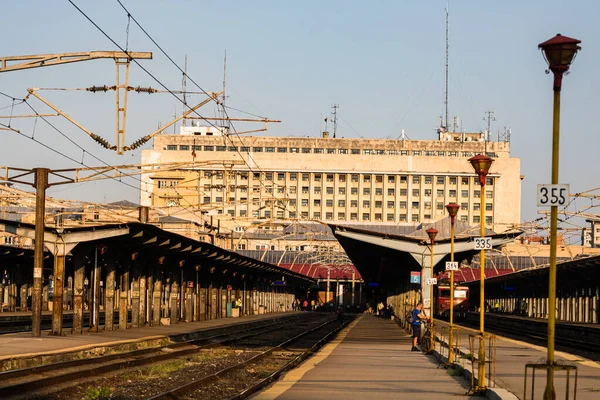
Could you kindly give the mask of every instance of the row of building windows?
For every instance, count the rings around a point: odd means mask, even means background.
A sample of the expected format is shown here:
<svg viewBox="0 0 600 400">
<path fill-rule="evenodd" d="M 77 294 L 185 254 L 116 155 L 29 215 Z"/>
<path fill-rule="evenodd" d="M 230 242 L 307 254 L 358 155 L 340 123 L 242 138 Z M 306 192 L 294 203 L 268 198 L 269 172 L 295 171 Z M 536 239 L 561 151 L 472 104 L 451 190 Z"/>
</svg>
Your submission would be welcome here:
<svg viewBox="0 0 600 400">
<path fill-rule="evenodd" d="M 414 184 L 433 184 L 434 180 L 439 185 L 445 184 L 447 179 L 450 185 L 456 185 L 459 180 L 459 177 L 453 176 L 448 177 L 444 176 L 435 176 L 429 175 L 423 176 L 417 175 L 413 175 L 411 179 Z M 335 174 L 331 174 L 311 173 L 301 173 L 290 172 L 288 178 L 291 182 L 298 180 L 299 174 L 302 181 L 309 181 L 320 182 L 324 180 L 328 182 L 335 182 Z M 286 178 L 286 173 L 261 172 L 253 172 L 253 179 L 260 180 L 274 181 L 274 177 L 278 181 L 284 181 Z M 369 183 L 373 181 L 376 183 L 383 183 L 384 179 L 384 175 L 370 175 L 366 174 L 361 176 L 364 183 Z M 387 183 L 396 183 L 396 178 L 401 183 L 407 183 L 409 178 L 406 174 L 398 176 L 392 175 L 387 175 Z M 203 176 L 209 178 L 223 179 L 224 175 L 223 171 L 204 171 Z M 460 183 L 464 185 L 468 185 L 471 178 L 474 184 L 479 184 L 478 177 L 468 178 L 470 177 L 460 177 Z M 338 182 L 342 183 L 347 182 L 348 178 L 346 174 L 338 174 Z M 350 174 L 350 182 L 359 182 L 360 178 L 359 174 Z M 241 180 L 247 180 L 249 176 L 248 173 L 240 172 L 239 176 Z M 494 181 L 494 177 L 488 177 L 485 185 L 492 185 Z"/>
<path fill-rule="evenodd" d="M 250 153 L 248 152 L 261 153 L 261 152 L 270 153 L 325 154 L 377 155 L 426 156 L 472 157 L 477 153 L 471 152 L 420 150 L 396 150 L 374 149 L 318 148 L 280 147 L 244 146 L 200 145 L 167 145 L 167 150 L 172 151 L 180 150 L 181 151 L 211 151 L 226 152 L 224 151 Z M 490 157 L 497 157 L 497 153 L 492 152 L 485 153 Z"/>
<path fill-rule="evenodd" d="M 358 200 L 351 200 L 348 202 L 345 200 L 337 200 L 337 207 L 345 207 L 349 204 L 351 208 L 358 208 L 359 203 Z M 313 206 L 320 207 L 324 204 L 327 207 L 334 207 L 334 200 L 327 200 L 324 202 L 318 199 L 313 200 Z M 280 207 L 286 206 L 283 200 L 264 200 L 262 203 L 267 207 L 274 204 Z M 445 210 L 445 202 L 435 202 L 436 210 Z M 398 208 L 403 209 L 408 208 L 408 201 L 398 201 Z M 469 211 L 469 203 L 465 202 L 460 202 L 461 210 Z M 290 207 L 297 207 L 298 204 L 296 199 L 288 199 L 288 203 Z M 391 209 L 396 207 L 395 201 L 386 201 L 386 208 Z M 261 202 L 259 198 L 253 198 L 250 203 L 255 206 L 260 206 Z M 371 201 L 365 199 L 362 203 L 363 208 L 371 208 Z M 420 209 L 420 202 L 414 200 L 411 204 L 412 209 Z M 301 199 L 300 204 L 303 207 L 308 207 L 310 203 L 308 199 Z M 211 204 L 211 196 L 203 196 L 203 204 Z M 485 208 L 488 212 L 493 210 L 493 203 L 485 203 Z M 432 209 L 432 202 L 423 202 L 424 209 Z M 383 201 L 373 202 L 375 208 L 383 208 Z M 481 203 L 473 203 L 472 207 L 474 211 L 480 210 Z M 216 203 L 223 203 L 223 196 L 216 196 L 214 199 Z M 247 197 L 243 197 L 238 199 L 242 204 L 248 201 Z M 229 197 L 229 203 L 234 203 L 237 199 L 234 197 Z"/>
<path fill-rule="evenodd" d="M 375 212 L 373 216 L 371 213 L 350 213 L 349 216 L 351 221 L 357 221 L 360 215 L 361 221 L 371 221 L 371 217 L 375 221 L 384 221 L 384 214 Z M 271 212 L 267 210 L 262 213 L 262 215 L 257 211 L 253 212 L 253 217 L 260 218 L 260 217 L 271 218 Z M 409 214 L 403 213 L 398 215 L 398 222 L 408 222 Z M 388 213 L 385 216 L 385 221 L 394 223 L 396 214 Z M 420 222 L 419 214 L 414 213 L 410 215 L 410 222 Z M 343 212 L 339 212 L 337 215 L 337 220 L 347 220 L 347 215 Z M 313 212 L 312 219 L 321 220 L 322 216 L 322 212 Z M 334 220 L 334 214 L 331 212 L 324 213 L 325 220 Z M 486 216 L 485 218 L 486 224 L 493 224 L 493 216 Z M 284 211 L 276 211 L 276 218 L 284 218 Z M 480 223 L 480 216 L 472 216 L 472 223 Z M 309 218 L 309 212 L 300 212 L 301 218 L 305 219 Z M 461 221 L 467 223 L 469 222 L 468 216 L 463 215 L 459 217 Z M 433 215 L 424 213 L 423 218 L 425 220 L 431 220 Z M 296 218 L 296 212 L 289 212 L 289 218 Z M 245 209 L 240 211 L 244 211 L 243 216 L 246 216 Z M 230 216 L 234 216 L 233 212 L 229 212 Z"/>
<path fill-rule="evenodd" d="M 351 208 L 358 208 L 359 204 L 358 200 L 352 200 L 348 202 L 345 200 L 337 200 L 337 207 L 345 207 L 349 204 Z M 314 207 L 321 207 L 323 204 L 326 207 L 334 207 L 334 200 L 327 200 L 323 202 L 316 198 L 312 203 Z M 397 204 L 399 209 L 408 209 L 408 201 L 401 201 Z M 437 210 L 445 210 L 445 202 L 436 202 L 435 206 Z M 392 201 L 386 201 L 386 207 L 393 210 L 396 206 L 396 202 Z M 374 208 L 378 209 L 383 208 L 383 201 L 373 201 Z M 367 200 L 362 200 L 362 208 L 371 208 L 371 201 Z M 297 207 L 298 204 L 296 199 L 289 199 L 288 203 L 290 207 Z M 420 202 L 414 201 L 410 203 L 412 209 L 420 209 Z M 310 203 L 308 199 L 301 199 L 300 206 L 304 207 L 308 207 Z M 259 206 L 261 203 L 257 197 L 251 200 L 251 205 Z M 485 208 L 488 212 L 493 210 L 493 203 L 485 203 Z M 203 199 L 204 204 L 211 204 L 211 196 L 204 196 Z M 432 209 L 432 202 L 423 202 L 424 209 Z M 473 203 L 472 207 L 474 211 L 480 210 L 481 203 Z M 469 210 L 469 203 L 461 203 L 461 210 Z M 223 203 L 223 197 L 218 195 L 215 199 L 215 203 Z M 270 200 L 264 200 L 264 206 L 269 206 L 274 203 Z M 285 203 L 281 200 L 277 200 L 276 203 L 279 207 L 283 207 Z M 247 201 L 247 198 L 242 198 L 239 200 L 243 203 Z M 235 197 L 230 197 L 230 202 L 235 202 Z"/>
<path fill-rule="evenodd" d="M 384 221 L 384 213 L 361 213 L 353 212 L 348 214 L 344 212 L 337 212 L 337 220 L 343 221 L 345 220 L 358 221 L 360 216 L 361 221 L 375 221 L 379 222 Z M 410 214 L 404 213 L 399 213 L 397 220 L 399 222 L 409 222 L 409 217 L 411 222 L 421 222 L 420 213 L 414 213 Z M 321 220 L 323 215 L 326 220 L 334 220 L 334 212 L 328 212 L 322 213 L 317 211 L 312 213 L 312 220 Z M 252 211 L 252 217 L 257 218 L 271 218 L 272 214 L 270 210 L 263 210 L 261 211 Z M 385 221 L 390 222 L 396 222 L 395 218 L 397 214 L 391 213 L 385 213 Z M 275 211 L 275 217 L 281 219 L 285 218 L 285 212 L 281 210 Z M 310 214 L 306 211 L 301 211 L 299 214 L 302 219 L 310 219 Z M 288 211 L 288 218 L 293 219 L 298 218 L 298 213 L 293 211 Z M 237 211 L 238 217 L 247 217 L 247 210 L 242 209 Z M 459 215 L 460 222 L 468 223 L 469 219 L 468 215 Z M 485 216 L 485 224 L 493 224 L 493 216 Z M 472 216 L 472 223 L 480 223 L 480 215 L 476 215 Z M 422 220 L 432 220 L 432 215 L 424 212 Z M 237 216 L 235 210 L 231 209 L 226 213 L 233 217 Z M 223 214 L 223 210 L 217 210 L 217 214 Z"/>
<path fill-rule="evenodd" d="M 412 197 L 433 197 L 433 193 L 432 189 L 412 189 Z M 274 188 L 268 185 L 264 186 L 256 185 L 252 187 L 252 193 L 259 193 L 263 192 L 269 194 L 274 193 Z M 330 195 L 334 195 L 334 187 L 326 187 L 324 193 L 321 186 L 313 186 L 312 189 L 313 194 L 319 195 L 323 193 Z M 374 191 L 369 188 L 362 188 L 362 195 L 369 196 L 373 193 L 376 196 L 383 196 L 384 192 L 384 188 L 374 188 Z M 397 191 L 393 188 L 389 188 L 385 191 L 389 197 L 397 194 L 402 197 L 408 196 L 408 189 L 402 188 Z M 359 187 L 351 187 L 348 192 L 345 187 L 338 187 L 337 191 L 339 195 L 345 195 L 348 193 L 351 195 L 359 195 Z M 224 185 L 215 185 L 205 184 L 203 187 L 204 192 L 208 192 L 213 189 L 217 192 L 221 192 L 227 187 Z M 229 185 L 229 191 L 232 192 L 238 190 L 242 193 L 247 193 L 249 188 L 243 185 L 239 186 L 233 185 Z M 460 198 L 470 198 L 471 190 L 460 190 Z M 446 197 L 446 190 L 444 189 L 437 189 L 435 193 L 436 197 Z M 297 186 L 288 186 L 288 194 L 292 195 L 298 193 Z M 301 186 L 301 194 L 310 194 L 310 186 Z M 454 189 L 449 189 L 447 196 L 456 198 L 458 191 Z M 286 186 L 278 186 L 275 188 L 277 193 L 284 194 L 286 190 Z M 481 198 L 481 190 L 473 190 L 472 194 L 474 198 Z M 485 197 L 489 199 L 493 199 L 493 191 L 489 190 L 485 192 Z"/>
</svg>

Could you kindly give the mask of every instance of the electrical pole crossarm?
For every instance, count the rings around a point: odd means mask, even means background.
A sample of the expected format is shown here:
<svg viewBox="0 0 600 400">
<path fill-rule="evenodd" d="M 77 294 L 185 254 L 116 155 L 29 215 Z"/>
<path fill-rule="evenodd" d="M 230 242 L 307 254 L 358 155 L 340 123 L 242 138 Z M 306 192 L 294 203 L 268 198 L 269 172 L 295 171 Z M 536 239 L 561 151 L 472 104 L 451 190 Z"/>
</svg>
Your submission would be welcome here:
<svg viewBox="0 0 600 400">
<path fill-rule="evenodd" d="M 134 52 L 106 51 L 90 51 L 92 52 L 59 53 L 32 55 L 14 56 L 0 57 L 0 72 L 6 72 L 40 67 L 57 65 L 76 62 L 107 58 L 114 59 L 152 59 L 152 52 Z"/>
</svg>

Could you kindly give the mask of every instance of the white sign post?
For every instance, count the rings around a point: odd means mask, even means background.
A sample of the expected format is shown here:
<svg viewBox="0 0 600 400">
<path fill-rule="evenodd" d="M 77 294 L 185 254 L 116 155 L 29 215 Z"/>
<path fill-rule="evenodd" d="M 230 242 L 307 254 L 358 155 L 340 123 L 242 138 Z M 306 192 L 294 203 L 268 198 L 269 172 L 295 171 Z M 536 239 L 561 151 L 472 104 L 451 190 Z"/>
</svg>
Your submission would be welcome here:
<svg viewBox="0 0 600 400">
<path fill-rule="evenodd" d="M 459 266 L 458 262 L 446 262 L 445 266 L 445 270 L 448 271 L 457 271 L 459 270 Z"/>
<path fill-rule="evenodd" d="M 537 184 L 537 203 L 538 207 L 549 206 L 563 206 L 567 204 L 569 196 L 570 190 L 569 184 Z"/>
<path fill-rule="evenodd" d="M 475 238 L 474 241 L 474 249 L 477 250 L 488 250 L 492 249 L 492 238 L 490 237 L 481 237 L 479 238 Z"/>
</svg>

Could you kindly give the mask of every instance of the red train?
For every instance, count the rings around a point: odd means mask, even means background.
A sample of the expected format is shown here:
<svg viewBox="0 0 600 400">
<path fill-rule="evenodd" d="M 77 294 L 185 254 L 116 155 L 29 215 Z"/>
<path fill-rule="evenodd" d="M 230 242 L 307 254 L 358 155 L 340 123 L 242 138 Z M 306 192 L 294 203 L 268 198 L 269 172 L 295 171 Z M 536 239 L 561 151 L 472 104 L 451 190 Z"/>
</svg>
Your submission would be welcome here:
<svg viewBox="0 0 600 400">
<path fill-rule="evenodd" d="M 469 310 L 469 288 L 465 286 L 454 285 L 454 318 L 465 318 L 467 313 Z M 436 287 L 436 315 L 442 317 L 449 318 L 450 302 L 450 284 L 443 284 Z"/>
</svg>

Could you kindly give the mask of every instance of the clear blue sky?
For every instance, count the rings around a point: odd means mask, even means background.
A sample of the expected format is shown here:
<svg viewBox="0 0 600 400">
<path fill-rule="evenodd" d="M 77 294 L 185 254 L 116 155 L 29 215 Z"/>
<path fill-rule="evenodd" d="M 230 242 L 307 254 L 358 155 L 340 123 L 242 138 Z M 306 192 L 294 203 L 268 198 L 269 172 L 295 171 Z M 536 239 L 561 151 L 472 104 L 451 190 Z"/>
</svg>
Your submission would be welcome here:
<svg viewBox="0 0 600 400">
<path fill-rule="evenodd" d="M 445 1 L 228 1 L 224 2 L 122 0 L 127 8 L 152 36 L 181 66 L 187 53 L 189 75 L 206 90 L 215 91 L 221 88 L 223 52 L 228 51 L 229 106 L 284 121 L 269 128 L 272 135 L 317 135 L 321 121 L 333 102 L 340 104 L 340 137 L 398 138 L 403 127 L 411 139 L 433 139 L 439 116 L 443 113 L 444 71 Z M 472 132 L 484 129 L 484 111 L 493 110 L 497 119 L 491 131 L 512 127 L 512 156 L 522 158 L 523 189 L 522 221 L 536 219 L 535 185 L 550 181 L 552 78 L 544 73 L 545 63 L 536 45 L 558 33 L 580 39 L 583 47 L 563 84 L 560 182 L 569 183 L 574 193 L 600 186 L 594 166 L 600 146 L 597 130 L 600 87 L 596 72 L 600 59 L 600 3 L 596 0 L 550 1 L 450 1 L 450 115 L 462 118 L 464 128 Z M 4 34 L 2 55 L 11 55 L 117 49 L 67 1 L 6 1 L 0 19 Z M 18 98 L 25 96 L 27 87 L 79 87 L 114 84 L 114 66 L 111 60 L 103 60 L 0 74 L 0 90 Z M 84 92 L 40 92 L 85 126 L 114 143 L 114 93 L 92 95 Z M 183 108 L 170 95 L 130 95 L 127 143 L 154 130 L 159 122 L 164 123 Z M 2 131 L 1 160 L 3 165 L 27 167 L 75 167 L 79 166 L 12 132 Z M 50 188 L 50 195 L 94 201 L 138 200 L 138 191 L 112 181 Z M 93 1 L 76 0 L 77 4 L 121 45 L 125 46 L 127 16 L 115 0 Z M 142 62 L 159 80 L 174 89 L 181 89 L 181 75 L 132 22 L 130 27 L 129 50 L 154 52 L 154 60 Z M 83 133 L 60 119 L 52 119 L 60 129 L 89 152 L 111 164 L 139 163 L 139 151 L 120 156 L 99 147 Z M 37 122 L 35 137 L 81 161 L 83 153 L 41 121 Z M 147 74 L 132 65 L 130 85 L 159 87 Z M 11 125 L 31 134 L 34 121 L 13 121 Z M 93 166 L 102 164 L 86 154 L 83 162 Z M 11 106 L 11 99 L 1 98 L 0 107 Z M 33 99 L 31 103 L 40 111 L 49 111 Z M 28 108 L 21 106 L 14 113 L 26 113 Z M 590 203 L 578 200 L 578 208 Z M 214 115 L 212 107 L 202 112 Z"/>
</svg>

